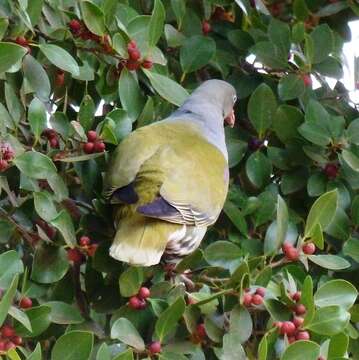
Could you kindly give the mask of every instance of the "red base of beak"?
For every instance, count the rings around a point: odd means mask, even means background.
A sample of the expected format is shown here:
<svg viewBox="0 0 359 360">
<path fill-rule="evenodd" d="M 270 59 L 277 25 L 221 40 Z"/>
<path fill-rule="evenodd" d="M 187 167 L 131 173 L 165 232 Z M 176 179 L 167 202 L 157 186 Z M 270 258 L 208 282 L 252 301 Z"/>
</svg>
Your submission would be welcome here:
<svg viewBox="0 0 359 360">
<path fill-rule="evenodd" d="M 233 109 L 232 112 L 224 119 L 225 123 L 226 123 L 232 128 L 234 127 L 235 121 L 235 114 Z"/>
</svg>

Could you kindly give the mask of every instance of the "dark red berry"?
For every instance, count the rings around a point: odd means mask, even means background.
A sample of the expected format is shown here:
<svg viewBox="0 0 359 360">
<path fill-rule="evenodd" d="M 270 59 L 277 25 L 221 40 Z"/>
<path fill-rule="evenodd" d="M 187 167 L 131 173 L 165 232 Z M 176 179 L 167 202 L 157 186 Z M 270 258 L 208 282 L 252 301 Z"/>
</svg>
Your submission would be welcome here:
<svg viewBox="0 0 359 360">
<path fill-rule="evenodd" d="M 0 159 L 0 172 L 1 172 L 7 169 L 8 167 L 8 162 L 6 160 L 2 159 Z"/>
<path fill-rule="evenodd" d="M 212 29 L 211 24 L 207 21 L 206 20 L 202 22 L 202 31 L 204 35 L 206 35 L 212 31 Z"/>
<path fill-rule="evenodd" d="M 257 305 L 261 305 L 263 302 L 263 297 L 261 295 L 255 294 L 252 297 L 252 304 Z"/>
<path fill-rule="evenodd" d="M 289 321 L 284 321 L 280 329 L 280 331 L 282 335 L 287 334 L 285 335 L 290 336 L 292 335 L 296 332 L 296 328 L 293 322 Z"/>
<path fill-rule="evenodd" d="M 75 19 L 72 19 L 69 23 L 69 27 L 72 32 L 77 33 L 81 30 L 81 22 Z"/>
<path fill-rule="evenodd" d="M 140 300 L 137 296 L 133 296 L 129 299 L 128 306 L 132 309 L 137 310 L 141 308 L 142 304 L 141 298 Z"/>
<path fill-rule="evenodd" d="M 91 130 L 87 132 L 87 138 L 89 142 L 95 142 L 97 139 L 97 135 L 96 131 L 92 130 Z"/>
<path fill-rule="evenodd" d="M 300 328 L 303 324 L 304 322 L 304 318 L 300 317 L 294 317 L 292 321 L 296 327 L 296 328 Z"/>
<path fill-rule="evenodd" d="M 138 61 L 141 57 L 141 54 L 139 50 L 137 49 L 131 49 L 128 51 L 130 59 L 134 61 Z"/>
<path fill-rule="evenodd" d="M 310 74 L 304 74 L 302 78 L 305 86 L 308 87 L 312 86 L 312 80 Z"/>
<path fill-rule="evenodd" d="M 25 309 L 31 308 L 32 306 L 32 300 L 28 297 L 24 297 L 20 300 L 19 304 L 20 308 Z"/>
<path fill-rule="evenodd" d="M 74 249 L 69 249 L 67 250 L 67 254 L 68 260 L 73 262 L 75 264 L 81 264 L 84 260 L 84 255 L 76 248 L 72 248 Z"/>
<path fill-rule="evenodd" d="M 21 36 L 20 36 L 16 38 L 15 42 L 19 45 L 27 47 L 26 46 L 28 45 L 28 41 L 25 37 Z"/>
<path fill-rule="evenodd" d="M 297 316 L 298 315 L 304 315 L 306 312 L 306 307 L 302 304 L 297 304 L 296 306 L 295 304 L 294 310 Z"/>
<path fill-rule="evenodd" d="M 252 304 L 252 295 L 248 293 L 246 293 L 243 297 L 243 305 L 247 307 L 251 306 Z"/>
<path fill-rule="evenodd" d="M 8 341 L 7 343 L 6 341 L 5 347 L 5 351 L 9 351 L 9 350 L 17 348 L 16 347 L 16 346 L 12 341 Z"/>
<path fill-rule="evenodd" d="M 159 341 L 155 341 L 153 342 L 149 345 L 148 349 L 151 355 L 152 354 L 156 354 L 161 352 L 162 351 L 161 347 L 161 343 Z"/>
<path fill-rule="evenodd" d="M 53 148 L 59 148 L 59 141 L 57 137 L 53 137 L 55 138 L 51 138 L 49 141 L 50 147 Z"/>
<path fill-rule="evenodd" d="M 151 294 L 150 290 L 146 287 L 141 287 L 138 293 L 138 295 L 141 299 L 145 299 L 149 298 Z"/>
<path fill-rule="evenodd" d="M 206 329 L 205 330 L 205 326 L 202 322 L 201 324 L 198 324 L 196 328 L 196 333 L 199 337 L 203 338 L 207 336 Z"/>
<path fill-rule="evenodd" d="M 79 241 L 79 244 L 82 246 L 86 246 L 90 245 L 91 241 L 91 239 L 87 236 L 82 236 Z"/>
<path fill-rule="evenodd" d="M 5 350 L 6 341 L 1 339 L 0 340 L 0 352 L 2 351 L 6 351 Z"/>
<path fill-rule="evenodd" d="M 88 142 L 84 144 L 83 145 L 83 149 L 86 154 L 90 154 L 94 152 L 94 143 L 92 142 Z"/>
<path fill-rule="evenodd" d="M 135 61 L 134 61 L 130 59 L 126 63 L 126 68 L 131 71 L 134 71 L 139 69 L 141 64 L 139 63 L 141 62 Z"/>
<path fill-rule="evenodd" d="M 316 248 L 315 244 L 310 242 L 311 243 L 307 243 L 303 245 L 302 249 L 305 254 L 310 255 L 314 254 L 316 250 Z"/>
<path fill-rule="evenodd" d="M 248 142 L 248 147 L 251 151 L 255 151 L 259 149 L 263 146 L 263 141 L 262 141 L 259 139 L 255 138 L 251 138 Z"/>
<path fill-rule="evenodd" d="M 295 292 L 295 293 L 291 295 L 292 300 L 296 302 L 298 302 L 301 298 L 301 293 L 302 292 L 299 291 Z"/>
<path fill-rule="evenodd" d="M 23 341 L 22 337 L 18 336 L 15 336 L 11 339 L 14 344 L 18 346 L 22 345 Z"/>
<path fill-rule="evenodd" d="M 131 40 L 128 44 L 127 46 L 127 50 L 130 51 L 134 49 L 137 49 L 137 44 L 135 40 Z"/>
<path fill-rule="evenodd" d="M 145 299 L 140 299 L 139 297 L 140 302 L 139 309 L 145 309 L 147 307 L 147 303 Z"/>
<path fill-rule="evenodd" d="M 287 260 L 292 261 L 297 261 L 299 258 L 299 254 L 300 256 L 298 249 L 297 249 L 293 247 L 285 252 L 285 256 Z"/>
<path fill-rule="evenodd" d="M 105 151 L 106 146 L 105 145 L 102 141 L 97 141 L 99 142 L 95 142 L 94 145 L 94 151 L 97 152 L 101 152 Z"/>
<path fill-rule="evenodd" d="M 58 87 L 62 87 L 64 85 L 65 81 L 65 75 L 64 71 L 60 70 L 59 69 L 56 73 L 55 81 L 55 85 Z"/>
<path fill-rule="evenodd" d="M 291 344 L 295 342 L 296 340 L 295 336 L 289 336 L 288 339 L 288 343 Z"/>
<path fill-rule="evenodd" d="M 322 356 L 319 356 L 317 360 L 324 360 L 326 359 Z"/>
<path fill-rule="evenodd" d="M 13 327 L 9 325 L 3 325 L 1 329 L 1 335 L 5 338 L 10 338 L 14 336 L 15 336 L 15 331 Z"/>
<path fill-rule="evenodd" d="M 15 154 L 14 150 L 13 149 L 10 144 L 5 143 L 0 146 L 0 150 L 2 154 L 2 158 L 5 160 L 10 161 L 12 160 Z"/>
<path fill-rule="evenodd" d="M 335 179 L 337 177 L 339 170 L 338 166 L 335 164 L 329 164 L 331 163 L 325 165 L 324 172 L 328 178 L 329 179 Z"/>
<path fill-rule="evenodd" d="M 306 331 L 299 331 L 296 335 L 296 340 L 310 340 L 310 334 Z"/>
<path fill-rule="evenodd" d="M 141 63 L 143 64 L 141 64 L 143 68 L 147 69 L 151 69 L 153 65 L 153 64 L 152 60 L 148 59 L 146 59 Z"/>
<path fill-rule="evenodd" d="M 264 297 L 266 292 L 266 289 L 262 287 L 256 289 L 256 294 L 261 295 L 259 296 Z"/>
</svg>

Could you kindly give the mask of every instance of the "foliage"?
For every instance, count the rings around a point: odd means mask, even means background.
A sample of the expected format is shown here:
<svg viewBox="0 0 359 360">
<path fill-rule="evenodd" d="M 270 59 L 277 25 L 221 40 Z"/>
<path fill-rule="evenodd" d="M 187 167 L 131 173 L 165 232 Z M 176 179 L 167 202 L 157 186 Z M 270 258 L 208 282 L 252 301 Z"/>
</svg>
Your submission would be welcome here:
<svg viewBox="0 0 359 360">
<path fill-rule="evenodd" d="M 2 290 L 0 305 L 0 353 L 8 359 L 112 360 L 157 357 L 161 359 L 249 359 L 274 360 L 359 358 L 357 287 L 359 262 L 359 114 L 340 80 L 331 88 L 326 77 L 341 79 L 343 72 L 341 54 L 343 43 L 350 38 L 348 22 L 359 14 L 359 7 L 356 1 L 297 0 L 284 2 L 254 0 L 152 1 L 5 0 L 0 3 L 0 114 L 1 153 L 0 166 L 0 286 Z M 110 154 L 122 139 L 133 130 L 165 117 L 175 109 L 201 81 L 208 78 L 224 78 L 235 86 L 238 93 L 236 128 L 226 130 L 231 172 L 231 185 L 224 211 L 216 225 L 209 231 L 200 249 L 180 262 L 175 269 L 160 265 L 149 268 L 130 267 L 109 258 L 108 251 L 114 231 L 109 206 L 102 196 L 102 180 Z M 254 65 L 245 59 L 252 54 L 257 58 Z M 313 78 L 321 85 L 313 90 Z"/>
</svg>

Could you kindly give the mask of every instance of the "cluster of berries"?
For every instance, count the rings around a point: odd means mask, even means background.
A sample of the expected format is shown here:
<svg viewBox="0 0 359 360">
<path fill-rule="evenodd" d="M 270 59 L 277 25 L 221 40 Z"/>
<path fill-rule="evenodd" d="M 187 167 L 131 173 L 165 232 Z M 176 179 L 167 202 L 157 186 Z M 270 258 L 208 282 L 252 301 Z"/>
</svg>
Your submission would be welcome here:
<svg viewBox="0 0 359 360">
<path fill-rule="evenodd" d="M 2 143 L 1 145 L 0 143 L 0 172 L 4 171 L 8 168 L 9 164 L 9 160 L 10 162 L 13 158 L 15 154 L 10 144 L 6 143 Z"/>
<path fill-rule="evenodd" d="M 121 62 L 119 65 L 118 70 L 121 71 L 123 66 L 125 66 L 128 70 L 133 71 L 138 70 L 141 66 L 146 69 L 151 69 L 153 65 L 153 63 L 151 59 L 144 59 L 142 62 L 140 61 L 141 57 L 141 53 L 137 46 L 137 44 L 135 40 L 131 40 L 127 45 L 127 49 L 129 57 L 128 59 L 124 61 L 124 63 Z"/>
<path fill-rule="evenodd" d="M 59 140 L 57 132 L 55 130 L 48 128 L 42 132 L 42 136 L 46 138 L 49 142 L 50 147 L 53 148 L 59 148 Z"/>
<path fill-rule="evenodd" d="M 259 288 L 258 288 L 253 292 L 250 291 L 250 289 L 245 289 L 245 293 L 243 297 L 243 305 L 247 307 L 253 306 L 257 306 L 262 304 L 263 302 L 266 290 L 266 289 L 261 287 Z"/>
<path fill-rule="evenodd" d="M 17 44 L 26 48 L 29 54 L 31 54 L 31 49 L 29 45 L 29 41 L 23 36 L 20 36 L 16 38 L 15 41 Z"/>
<path fill-rule="evenodd" d="M 93 257 L 97 249 L 98 245 L 96 244 L 92 244 L 90 237 L 86 236 L 81 236 L 78 242 L 81 248 L 81 250 L 78 248 L 67 249 L 67 256 L 69 261 L 76 265 L 81 265 L 85 260 L 85 258 L 84 251 L 88 256 Z"/>
<path fill-rule="evenodd" d="M 15 331 L 13 327 L 9 325 L 3 325 L 0 329 L 0 354 L 8 351 L 17 347 L 18 346 L 22 345 L 23 341 L 22 337 L 18 336 Z"/>
<path fill-rule="evenodd" d="M 298 261 L 300 254 L 300 250 L 294 247 L 295 246 L 290 243 L 286 242 L 282 245 L 282 250 L 284 254 L 286 259 L 289 261 Z M 302 252 L 307 255 L 312 255 L 316 252 L 316 248 L 315 244 L 311 242 L 308 242 L 302 245 Z"/>
<path fill-rule="evenodd" d="M 289 321 L 280 322 L 280 321 L 274 323 L 274 325 L 279 331 L 280 335 L 286 335 L 289 343 L 292 343 L 299 340 L 310 340 L 310 333 L 302 329 L 302 326 L 304 322 L 304 318 L 302 317 L 306 312 L 306 308 L 304 305 L 299 303 L 301 296 L 301 292 L 297 292 L 291 295 L 292 300 L 296 302 L 296 304 L 293 308 L 293 320 Z"/>
<path fill-rule="evenodd" d="M 151 294 L 149 289 L 146 287 L 141 287 L 139 290 L 137 295 L 130 297 L 128 304 L 129 307 L 134 310 L 141 310 L 145 308 L 146 308 L 147 304 L 146 298 L 147 300 L 149 298 Z"/>
<path fill-rule="evenodd" d="M 51 226 L 46 222 L 42 219 L 38 219 L 34 222 L 45 232 L 49 239 L 54 239 L 56 235 L 56 229 Z"/>
<path fill-rule="evenodd" d="M 87 142 L 83 144 L 83 149 L 86 154 L 96 153 L 105 151 L 106 147 L 105 143 L 100 139 L 98 137 L 96 131 L 90 130 L 87 134 Z"/>
<path fill-rule="evenodd" d="M 93 33 L 88 29 L 84 23 L 76 19 L 72 19 L 68 24 L 70 30 L 74 37 L 78 37 L 85 41 L 87 40 L 91 40 L 97 42 L 102 48 L 104 52 L 109 54 L 113 52 L 113 49 L 111 45 L 110 36 L 106 35 L 102 37 L 98 35 Z"/>
</svg>

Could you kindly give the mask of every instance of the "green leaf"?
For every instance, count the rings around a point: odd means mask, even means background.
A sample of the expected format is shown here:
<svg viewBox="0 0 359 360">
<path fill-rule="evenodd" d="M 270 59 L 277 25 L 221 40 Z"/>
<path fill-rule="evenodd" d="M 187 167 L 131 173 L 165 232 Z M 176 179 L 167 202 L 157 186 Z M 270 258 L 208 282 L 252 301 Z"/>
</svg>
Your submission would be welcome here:
<svg viewBox="0 0 359 360">
<path fill-rule="evenodd" d="M 39 99 L 35 98 L 31 101 L 28 112 L 28 117 L 32 132 L 34 133 L 36 140 L 39 140 L 40 136 L 43 131 L 47 126 L 47 120 L 46 109 L 44 105 Z"/>
<path fill-rule="evenodd" d="M 68 138 L 70 130 L 70 125 L 69 120 L 66 115 L 62 112 L 56 112 L 51 115 L 50 120 L 51 127 L 64 138 Z"/>
<path fill-rule="evenodd" d="M 15 275 L 12 280 L 10 285 L 8 289 L 3 296 L 0 302 L 0 326 L 3 324 L 6 318 L 16 293 L 19 277 L 18 275 Z"/>
<path fill-rule="evenodd" d="M 149 79 L 151 84 L 158 93 L 162 97 L 171 103 L 177 106 L 181 106 L 186 99 L 189 95 L 187 91 L 183 87 L 173 80 L 165 76 L 148 70 L 144 70 L 144 72 Z"/>
<path fill-rule="evenodd" d="M 8 28 L 9 22 L 10 21 L 6 18 L 1 18 L 0 21 L 0 40 L 2 40 Z"/>
<path fill-rule="evenodd" d="M 344 358 L 347 353 L 347 351 L 349 343 L 349 336 L 343 333 L 339 333 L 341 334 L 334 335 L 330 340 L 330 342 L 328 352 L 328 359 L 333 359 Z"/>
<path fill-rule="evenodd" d="M 282 77 L 279 82 L 278 89 L 278 94 L 280 98 L 284 101 L 290 100 L 294 99 L 303 95 L 305 91 L 305 86 L 302 78 L 299 76 L 295 74 L 289 74 Z"/>
<path fill-rule="evenodd" d="M 51 220 L 51 225 L 58 229 L 63 237 L 67 245 L 71 246 L 69 247 L 74 247 L 76 244 L 76 238 L 74 226 L 71 218 L 69 214 L 65 210 L 61 210 L 56 217 Z"/>
<path fill-rule="evenodd" d="M 332 270 L 342 270 L 350 267 L 350 263 L 348 261 L 341 257 L 334 255 L 311 255 L 307 257 L 310 259 L 308 260 L 310 260 L 316 264 L 324 268 Z"/>
<path fill-rule="evenodd" d="M 182 316 L 185 310 L 185 303 L 182 297 L 180 297 L 164 311 L 162 312 L 155 325 L 155 333 L 157 337 L 161 342 L 176 326 L 178 322 Z"/>
<path fill-rule="evenodd" d="M 42 344 L 38 343 L 37 344 L 34 351 L 25 359 L 27 360 L 42 360 L 42 356 L 41 345 Z"/>
<path fill-rule="evenodd" d="M 277 106 L 276 100 L 272 90 L 269 86 L 264 83 L 260 84 L 251 96 L 248 105 L 248 116 L 254 127 L 258 133 L 260 138 L 263 138 L 266 131 L 271 126 L 275 113 Z"/>
<path fill-rule="evenodd" d="M 23 107 L 16 92 L 15 92 L 13 87 L 10 83 L 6 82 L 5 85 L 5 97 L 7 108 L 12 118 L 16 124 L 19 123 L 20 120 L 24 111 Z"/>
<path fill-rule="evenodd" d="M 82 14 L 83 14 L 83 19 L 85 23 L 87 28 L 93 33 L 101 36 L 105 35 L 106 31 L 105 21 L 104 19 L 104 15 L 101 9 L 96 5 L 92 2 L 86 0 L 80 2 Z"/>
<path fill-rule="evenodd" d="M 287 309 L 289 308 L 279 301 L 274 299 L 266 299 L 264 303 L 265 307 L 275 321 L 286 321 L 290 319 L 291 315 L 290 311 Z"/>
<path fill-rule="evenodd" d="M 310 324 L 306 325 L 308 329 L 318 334 L 331 336 L 342 332 L 347 326 L 349 322 L 350 318 L 350 314 L 343 308 L 339 306 L 329 306 L 320 308 L 316 311 L 313 319 Z"/>
<path fill-rule="evenodd" d="M 123 297 L 129 297 L 137 294 L 142 284 L 144 279 L 143 272 L 142 268 L 138 267 L 129 267 L 128 269 L 121 273 L 119 280 L 119 282 L 120 292 Z"/>
<path fill-rule="evenodd" d="M 117 339 L 126 344 L 133 347 L 139 351 L 143 351 L 145 349 L 145 345 L 143 340 L 141 336 L 137 330 L 134 326 L 128 319 L 124 318 L 118 318 L 114 323 L 111 328 L 111 339 Z"/>
<path fill-rule="evenodd" d="M 336 279 L 327 282 L 322 285 L 317 291 L 314 296 L 315 303 L 317 307 L 323 307 L 327 306 L 336 305 L 340 306 L 348 310 L 355 302 L 358 295 L 358 291 L 356 289 L 352 284 L 347 281 L 340 279 Z"/>
<path fill-rule="evenodd" d="M 112 41 L 112 45 L 115 51 L 119 54 L 124 58 L 126 58 L 128 57 L 127 44 L 126 40 L 124 38 L 121 33 L 117 33 L 113 36 Z"/>
<path fill-rule="evenodd" d="M 59 68 L 70 73 L 75 76 L 79 76 L 80 72 L 78 65 L 76 61 L 67 51 L 60 47 L 56 45 L 52 44 L 40 44 L 39 47 L 41 51 L 46 57 L 49 61 Z"/>
<path fill-rule="evenodd" d="M 350 237 L 345 243 L 343 247 L 343 251 L 344 255 L 348 256 L 355 260 L 357 262 L 359 262 L 359 239 L 358 239 L 354 237 Z"/>
<path fill-rule="evenodd" d="M 320 346 L 317 344 L 311 341 L 298 341 L 288 346 L 284 352 L 281 358 L 281 360 L 304 360 L 302 359 L 311 360 L 317 360 L 320 354 Z"/>
<path fill-rule="evenodd" d="M 287 56 L 290 48 L 291 43 L 290 34 L 290 30 L 288 24 L 278 20 L 272 17 L 268 28 L 268 34 L 269 38 L 273 44 L 275 44 L 280 50 L 283 55 Z"/>
<path fill-rule="evenodd" d="M 27 176 L 31 178 L 38 179 L 46 179 L 50 176 L 56 174 L 57 170 L 54 164 L 50 158 L 43 154 L 35 151 L 28 151 L 17 157 L 13 161 L 17 168 Z"/>
<path fill-rule="evenodd" d="M 316 224 L 320 224 L 321 228 L 325 230 L 325 229 L 331 222 L 335 214 L 338 204 L 338 194 L 336 190 L 333 190 L 322 195 L 315 201 L 310 210 L 307 219 L 305 230 L 305 236 L 310 236 L 311 233 L 316 225 Z"/>
<path fill-rule="evenodd" d="M 359 157 L 357 156 L 353 153 L 347 150 L 343 149 L 341 154 L 346 163 L 348 164 L 350 168 L 357 172 L 359 172 Z"/>
<path fill-rule="evenodd" d="M 77 308 L 64 302 L 58 301 L 51 301 L 43 304 L 43 305 L 47 306 L 51 309 L 50 318 L 52 323 L 65 325 L 70 324 L 79 324 L 85 321 Z"/>
<path fill-rule="evenodd" d="M 346 134 L 349 142 L 353 144 L 359 145 L 359 118 L 354 120 L 348 126 Z"/>
<path fill-rule="evenodd" d="M 212 38 L 199 35 L 195 35 L 185 40 L 180 50 L 180 61 L 182 69 L 184 73 L 189 73 L 197 70 L 208 64 L 214 55 L 216 50 L 216 44 Z"/>
<path fill-rule="evenodd" d="M 231 311 L 230 318 L 230 324 L 229 333 L 236 337 L 241 344 L 245 343 L 248 340 L 252 333 L 253 327 L 252 319 L 250 314 L 246 308 L 238 305 Z"/>
<path fill-rule="evenodd" d="M 32 270 L 31 274 L 31 278 L 35 281 L 40 283 L 47 284 L 53 283 L 58 281 L 64 277 L 69 267 L 69 264 L 66 251 L 62 248 L 44 244 L 37 247 L 35 251 Z"/>
<path fill-rule="evenodd" d="M 289 217 L 288 214 L 288 210 L 285 202 L 279 194 L 277 197 L 277 224 L 276 245 L 277 250 L 285 240 L 288 229 L 288 221 Z"/>
<path fill-rule="evenodd" d="M 295 17 L 299 20 L 305 21 L 309 15 L 310 13 L 305 0 L 294 0 L 293 6 L 293 10 Z"/>
<path fill-rule="evenodd" d="M 52 349 L 51 354 L 51 360 L 88 360 L 92 351 L 93 343 L 94 339 L 93 333 L 82 331 L 70 331 L 59 337 Z"/>
<path fill-rule="evenodd" d="M 111 355 L 110 350 L 107 344 L 105 342 L 103 343 L 102 343 L 97 352 L 96 356 L 96 360 L 111 360 Z"/>
<path fill-rule="evenodd" d="M 15 275 L 23 273 L 24 269 L 23 264 L 18 253 L 14 250 L 10 250 L 0 254 L 0 288 L 5 289 L 9 288 L 12 282 Z"/>
<path fill-rule="evenodd" d="M 176 18 L 179 30 L 181 27 L 182 21 L 186 13 L 186 2 L 182 0 L 171 0 L 171 6 Z"/>
<path fill-rule="evenodd" d="M 46 101 L 49 99 L 51 88 L 50 82 L 47 74 L 43 67 L 35 58 L 29 54 L 24 57 L 23 66 L 24 76 L 27 80 L 39 99 Z"/>
<path fill-rule="evenodd" d="M 238 262 L 242 255 L 240 248 L 236 245 L 228 241 L 217 241 L 212 243 L 205 249 L 204 253 L 204 257 L 207 262 L 212 266 L 218 266 L 227 269 L 231 268 L 233 262 Z"/>
<path fill-rule="evenodd" d="M 327 56 L 332 52 L 333 46 L 333 36 L 332 31 L 327 24 L 323 24 L 314 28 L 310 36 L 313 41 L 314 48 L 313 61 L 314 64 L 319 63 L 326 60 Z"/>
<path fill-rule="evenodd" d="M 271 68 L 280 69 L 288 67 L 287 55 L 284 55 L 279 48 L 272 43 L 268 41 L 258 41 L 250 50 L 255 54 L 258 61 Z"/>
<path fill-rule="evenodd" d="M 154 2 L 154 6 L 151 17 L 149 25 L 148 33 L 148 38 L 149 46 L 151 47 L 155 46 L 159 39 L 160 39 L 163 29 L 166 14 L 165 9 L 161 1 L 162 0 L 155 0 Z"/>
<path fill-rule="evenodd" d="M 15 325 L 15 329 L 17 334 L 24 337 L 35 337 L 41 334 L 49 327 L 51 323 L 50 316 L 50 308 L 46 306 L 42 305 L 41 306 L 33 307 L 27 310 L 26 309 L 26 314 L 30 320 L 32 331 L 28 331 L 24 326 L 19 323 Z"/>
<path fill-rule="evenodd" d="M 136 120 L 140 114 L 143 108 L 144 104 L 144 100 L 137 80 L 134 73 L 130 72 L 126 69 L 122 69 L 119 84 L 119 94 L 122 106 L 126 110 L 132 121 Z"/>
<path fill-rule="evenodd" d="M 257 151 L 252 153 L 248 159 L 247 159 L 245 167 L 247 176 L 250 181 L 255 187 L 260 188 L 264 187 L 268 182 L 270 178 L 272 171 L 272 167 L 271 163 L 265 155 L 261 151 Z"/>
<path fill-rule="evenodd" d="M 46 221 L 50 221 L 57 215 L 57 211 L 55 206 L 49 193 L 42 191 L 44 192 L 34 192 L 33 197 L 34 195 L 34 203 L 35 209 L 38 214 L 42 219 Z"/>
<path fill-rule="evenodd" d="M 81 103 L 78 115 L 80 124 L 81 124 L 85 131 L 86 131 L 90 130 L 94 121 L 95 117 L 95 111 L 96 111 L 94 102 L 91 96 L 87 94 L 86 94 L 83 99 Z"/>
<path fill-rule="evenodd" d="M 248 230 L 246 221 L 242 212 L 235 204 L 228 200 L 225 203 L 223 210 L 227 216 L 228 216 L 231 221 L 242 234 L 246 236 L 248 235 Z"/>
<path fill-rule="evenodd" d="M 119 142 L 123 139 L 129 134 L 131 133 L 132 129 L 132 121 L 130 117 L 128 116 L 126 111 L 122 109 L 115 109 L 106 115 L 106 119 L 110 119 L 113 120 L 114 124 L 115 124 L 114 131 L 117 141 Z"/>
<path fill-rule="evenodd" d="M 243 348 L 243 347 L 238 340 L 237 335 L 236 337 L 237 334 L 228 333 L 224 335 L 223 340 L 223 354 L 221 357 L 222 360 L 229 360 L 233 359 L 240 360 L 245 360 L 248 358 L 247 357 Z"/>
<path fill-rule="evenodd" d="M 13 43 L 7 42 L 0 42 L 0 73 L 3 73 L 7 71 L 15 64 L 22 59 L 27 52 L 27 49 L 23 47 Z"/>
<path fill-rule="evenodd" d="M 303 115 L 300 110 L 296 107 L 288 105 L 280 105 L 277 110 L 273 119 L 273 128 L 276 133 L 277 137 L 284 143 L 288 143 L 294 138 L 298 136 L 298 132 L 297 129 L 303 121 Z"/>
<path fill-rule="evenodd" d="M 30 321 L 26 313 L 18 308 L 14 306 L 10 306 L 10 308 L 8 312 L 9 315 L 23 325 L 27 330 L 32 331 L 32 329 Z"/>
</svg>

